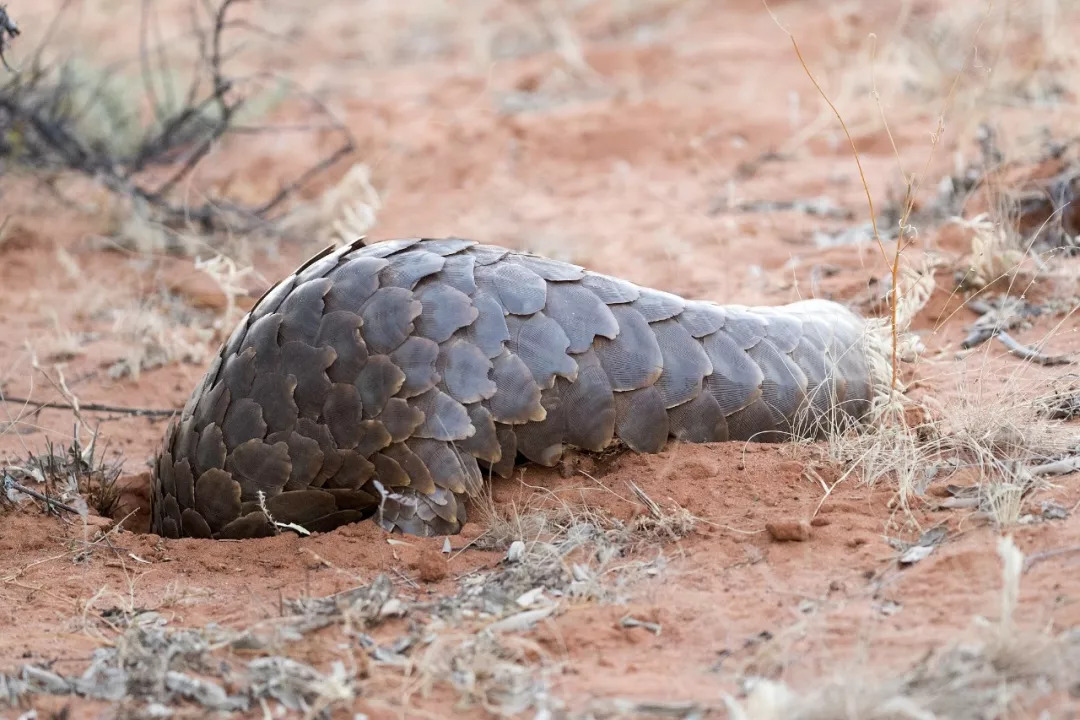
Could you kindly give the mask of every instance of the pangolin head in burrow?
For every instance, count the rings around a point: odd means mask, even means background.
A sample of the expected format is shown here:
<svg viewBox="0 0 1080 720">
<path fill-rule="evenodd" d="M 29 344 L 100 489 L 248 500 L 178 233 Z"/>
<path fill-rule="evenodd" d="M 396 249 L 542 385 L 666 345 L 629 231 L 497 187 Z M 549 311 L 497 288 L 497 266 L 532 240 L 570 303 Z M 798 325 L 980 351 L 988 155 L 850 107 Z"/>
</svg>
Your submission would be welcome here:
<svg viewBox="0 0 1080 720">
<path fill-rule="evenodd" d="M 167 434 L 152 475 L 152 531 L 167 537 L 247 538 L 274 534 L 281 523 L 321 532 L 372 516 L 386 529 L 421 535 L 456 534 L 465 520 L 465 502 L 481 489 L 485 472 L 507 477 L 518 459 L 549 466 L 556 464 L 567 447 L 600 452 L 616 440 L 638 452 L 658 452 L 668 441 L 781 440 L 793 436 L 819 436 L 828 426 L 865 417 L 877 386 L 861 318 L 837 303 L 815 299 L 778 307 L 749 307 L 688 300 L 554 260 L 456 238 L 390 240 L 365 246 L 362 241 L 318 254 L 272 288 L 253 307 L 225 343 Z"/>
</svg>

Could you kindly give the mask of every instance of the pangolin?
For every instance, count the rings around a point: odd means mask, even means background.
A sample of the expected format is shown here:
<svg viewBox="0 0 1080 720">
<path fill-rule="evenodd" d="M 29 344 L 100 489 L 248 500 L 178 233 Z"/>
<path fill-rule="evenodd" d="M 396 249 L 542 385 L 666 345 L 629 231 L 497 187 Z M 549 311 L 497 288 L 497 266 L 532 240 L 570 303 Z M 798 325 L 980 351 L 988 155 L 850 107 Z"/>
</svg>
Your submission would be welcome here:
<svg viewBox="0 0 1080 720">
<path fill-rule="evenodd" d="M 816 437 L 835 424 L 863 420 L 871 408 L 875 385 L 863 319 L 839 303 L 815 298 L 777 307 L 750 307 L 691 300 L 538 255 L 451 237 L 389 240 L 327 248 L 263 294 L 226 340 L 178 418 L 171 421 L 152 471 L 152 531 L 162 536 L 234 539 L 273 535 L 284 522 L 319 532 L 371 517 L 387 530 L 425 536 L 457 534 L 466 520 L 466 502 L 482 490 L 485 473 L 508 477 L 518 461 L 554 466 L 568 448 L 599 453 L 617 442 L 639 453 L 659 453 L 671 439 L 694 443 L 734 440 L 778 441 L 794 437 Z"/>
</svg>

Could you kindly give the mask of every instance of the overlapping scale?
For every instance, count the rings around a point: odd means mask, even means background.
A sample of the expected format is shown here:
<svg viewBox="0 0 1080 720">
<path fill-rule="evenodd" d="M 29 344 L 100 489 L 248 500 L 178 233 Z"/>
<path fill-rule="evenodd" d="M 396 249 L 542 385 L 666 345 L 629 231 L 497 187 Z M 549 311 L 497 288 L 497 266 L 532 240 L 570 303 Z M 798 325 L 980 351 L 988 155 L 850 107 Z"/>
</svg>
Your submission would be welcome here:
<svg viewBox="0 0 1080 720">
<path fill-rule="evenodd" d="M 858 418 L 869 409 L 873 388 L 861 318 L 835 303 L 815 299 L 773 309 L 693 301 L 550 259 L 459 238 L 406 239 L 326 249 L 268 290 L 225 341 L 176 422 L 171 423 L 153 467 L 152 512 L 154 531 L 166 537 L 241 538 L 269 536 L 290 523 L 321 532 L 371 516 L 386 529 L 428 536 L 458 532 L 487 472 L 507 477 L 521 458 L 550 466 L 569 448 L 600 452 L 618 440 L 638 452 L 658 452 L 670 441 L 783 440 L 795 434 L 812 436 L 840 415 Z"/>
</svg>

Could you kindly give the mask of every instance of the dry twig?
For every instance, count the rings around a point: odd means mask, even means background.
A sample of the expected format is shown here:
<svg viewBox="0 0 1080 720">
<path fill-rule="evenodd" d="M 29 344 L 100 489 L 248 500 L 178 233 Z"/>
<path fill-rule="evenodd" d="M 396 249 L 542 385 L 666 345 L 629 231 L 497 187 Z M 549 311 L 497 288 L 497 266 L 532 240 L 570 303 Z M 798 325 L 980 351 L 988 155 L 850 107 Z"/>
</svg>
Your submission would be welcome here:
<svg viewBox="0 0 1080 720">
<path fill-rule="evenodd" d="M 19 28 L 17 26 L 7 13 L 6 6 L 0 6 L 0 62 L 9 72 L 15 72 L 8 63 L 4 53 L 8 41 L 13 39 L 20 34 Z"/>
<path fill-rule="evenodd" d="M 77 408 L 70 403 L 48 402 L 40 402 L 25 398 L 5 395 L 0 392 L 0 402 L 22 405 L 35 405 L 35 412 L 43 408 L 78 411 L 101 412 L 124 414 L 139 417 L 167 418 L 177 414 L 180 410 L 172 409 L 143 408 L 119 406 L 97 403 L 80 403 Z"/>
<path fill-rule="evenodd" d="M 76 508 L 56 500 L 44 494 L 29 488 L 16 481 L 8 475 L 3 475 L 3 488 L 5 492 L 15 491 L 36 499 L 45 503 L 49 506 L 77 515 L 82 515 Z"/>
<path fill-rule="evenodd" d="M 1030 317 L 1040 314 L 1040 309 L 1024 301 L 1015 298 L 1003 297 L 994 305 L 978 300 L 969 300 L 965 305 L 979 316 L 961 345 L 965 349 L 971 349 L 995 337 L 1014 355 L 1028 361 L 1047 366 L 1073 363 L 1072 359 L 1062 355 L 1047 355 L 1021 343 L 1011 336 L 1006 330 L 1020 327 Z"/>
</svg>

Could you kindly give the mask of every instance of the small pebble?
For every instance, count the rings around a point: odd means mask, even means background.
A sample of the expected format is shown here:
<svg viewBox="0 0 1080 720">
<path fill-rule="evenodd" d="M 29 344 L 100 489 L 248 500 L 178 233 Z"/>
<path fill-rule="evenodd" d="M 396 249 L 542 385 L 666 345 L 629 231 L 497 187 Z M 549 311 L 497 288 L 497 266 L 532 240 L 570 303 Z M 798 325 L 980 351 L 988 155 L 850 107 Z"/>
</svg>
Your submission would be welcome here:
<svg viewBox="0 0 1080 720">
<path fill-rule="evenodd" d="M 793 520 L 767 523 L 766 528 L 773 540 L 779 542 L 805 542 L 810 539 L 811 527 L 809 522 L 803 519 L 797 521 Z"/>
<path fill-rule="evenodd" d="M 524 542 L 520 540 L 516 540 L 511 543 L 508 549 L 506 557 L 507 561 L 513 563 L 519 562 L 524 556 L 526 548 Z"/>
<path fill-rule="evenodd" d="M 448 563 L 447 559 L 436 546 L 425 544 L 420 548 L 414 565 L 421 581 L 430 583 L 442 581 L 448 573 Z"/>
<path fill-rule="evenodd" d="M 401 600 L 397 598 L 391 598 L 386 601 L 380 609 L 379 614 L 380 617 L 397 617 L 405 614 L 405 607 Z"/>
</svg>

